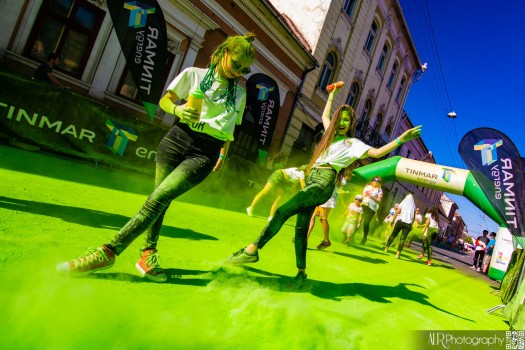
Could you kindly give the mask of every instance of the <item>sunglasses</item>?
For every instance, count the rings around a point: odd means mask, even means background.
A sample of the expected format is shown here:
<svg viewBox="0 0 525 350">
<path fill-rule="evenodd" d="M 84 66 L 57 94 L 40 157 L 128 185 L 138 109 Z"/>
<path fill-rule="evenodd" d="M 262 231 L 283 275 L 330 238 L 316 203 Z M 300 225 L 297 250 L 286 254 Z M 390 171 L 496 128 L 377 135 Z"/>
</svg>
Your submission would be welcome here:
<svg viewBox="0 0 525 350">
<path fill-rule="evenodd" d="M 381 181 L 377 179 L 373 179 L 373 182 L 376 182 L 381 183 Z"/>
<path fill-rule="evenodd" d="M 243 75 L 247 74 L 251 72 L 251 69 L 246 67 L 244 67 L 230 55 L 230 59 L 232 64 L 233 71 L 234 70 L 243 74 Z"/>
</svg>

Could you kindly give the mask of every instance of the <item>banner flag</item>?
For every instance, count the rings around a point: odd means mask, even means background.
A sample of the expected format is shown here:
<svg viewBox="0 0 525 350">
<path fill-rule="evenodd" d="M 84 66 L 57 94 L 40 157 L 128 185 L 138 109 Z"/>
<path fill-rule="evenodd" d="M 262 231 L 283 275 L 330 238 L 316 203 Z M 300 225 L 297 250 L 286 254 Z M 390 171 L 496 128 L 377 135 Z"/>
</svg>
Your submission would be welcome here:
<svg viewBox="0 0 525 350">
<path fill-rule="evenodd" d="M 521 156 L 512 141 L 504 134 L 497 130 L 489 128 L 478 128 L 467 133 L 460 142 L 459 153 L 474 177 L 505 225 L 513 235 L 522 241 L 525 236 L 525 186 L 524 167 Z"/>
<path fill-rule="evenodd" d="M 164 85 L 164 80 L 167 58 L 167 29 L 162 11 L 156 0 L 127 1 L 119 0 L 107 0 L 108 9 L 121 47 L 133 80 L 136 85 L 147 113 L 151 121 L 154 119 L 158 103 L 160 99 Z"/>
<path fill-rule="evenodd" d="M 0 86 L 9 86 L 9 89 L 0 89 L 0 136 L 45 149 L 70 155 L 83 159 L 96 161 L 97 164 L 110 164 L 114 167 L 151 174 L 155 173 L 156 150 L 167 130 L 141 118 L 137 118 L 123 111 L 107 107 L 84 96 L 41 82 L 0 70 Z"/>
<path fill-rule="evenodd" d="M 247 107 L 249 111 L 253 116 L 256 127 L 258 142 L 258 147 L 259 161 L 260 165 L 264 165 L 269 151 L 278 118 L 280 105 L 280 98 L 278 84 L 270 77 L 261 73 L 251 75 L 247 82 Z"/>
</svg>

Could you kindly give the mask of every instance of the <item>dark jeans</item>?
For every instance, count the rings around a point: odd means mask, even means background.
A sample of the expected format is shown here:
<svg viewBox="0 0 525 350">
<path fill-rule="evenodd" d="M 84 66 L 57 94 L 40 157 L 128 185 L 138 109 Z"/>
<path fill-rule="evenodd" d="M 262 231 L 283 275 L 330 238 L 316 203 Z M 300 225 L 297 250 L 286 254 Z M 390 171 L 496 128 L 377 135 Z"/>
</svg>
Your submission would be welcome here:
<svg viewBox="0 0 525 350">
<path fill-rule="evenodd" d="M 404 246 L 405 240 L 412 228 L 412 224 L 410 224 L 406 223 L 401 220 L 397 220 L 395 224 L 386 246 L 388 249 L 393 242 L 401 230 L 402 232 L 398 247 L 398 251 L 401 252 Z"/>
<path fill-rule="evenodd" d="M 264 247 L 268 241 L 276 235 L 287 220 L 293 215 L 297 215 L 295 231 L 295 244 L 296 264 L 298 269 L 306 269 L 307 234 L 310 220 L 316 206 L 322 204 L 328 200 L 331 196 L 335 187 L 336 170 L 330 169 L 325 169 L 313 168 L 306 178 L 306 187 L 300 191 L 287 202 L 278 208 L 273 218 L 263 230 L 260 235 L 253 243 L 260 249 Z"/>
<path fill-rule="evenodd" d="M 141 250 L 156 248 L 164 216 L 166 211 L 173 200 L 201 182 L 209 175 L 217 161 L 222 146 L 224 142 L 216 139 L 206 134 L 195 132 L 184 124 L 177 124 L 170 130 L 159 144 L 156 161 L 155 189 L 149 196 L 137 214 L 131 218 L 125 226 L 117 233 L 108 246 L 113 248 L 118 255 L 129 246 L 138 236 L 144 232 L 145 243 Z"/>
<path fill-rule="evenodd" d="M 363 210 L 362 212 L 363 214 L 362 222 L 363 232 L 363 237 L 361 243 L 361 244 L 365 244 L 367 240 L 367 236 L 369 232 L 369 227 L 373 217 L 373 216 L 377 213 L 368 207 L 369 206 L 364 205 L 362 206 Z"/>
<path fill-rule="evenodd" d="M 485 253 L 485 251 L 481 250 L 476 250 L 474 256 L 474 260 L 473 264 L 475 267 L 482 268 L 483 260 Z"/>
</svg>

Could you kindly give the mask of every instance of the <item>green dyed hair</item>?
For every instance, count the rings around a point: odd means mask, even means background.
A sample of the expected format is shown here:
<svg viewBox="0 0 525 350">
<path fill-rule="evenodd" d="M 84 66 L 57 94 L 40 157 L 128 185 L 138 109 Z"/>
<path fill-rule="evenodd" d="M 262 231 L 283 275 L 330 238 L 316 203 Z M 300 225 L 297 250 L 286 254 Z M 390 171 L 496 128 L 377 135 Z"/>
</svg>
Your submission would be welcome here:
<svg viewBox="0 0 525 350">
<path fill-rule="evenodd" d="M 235 36 L 229 37 L 220 45 L 217 48 L 214 52 L 211 57 L 211 64 L 218 64 L 222 58 L 225 51 L 235 54 L 244 58 L 253 60 L 255 54 L 254 49 L 252 43 L 256 36 L 252 33 L 248 33 L 243 36 Z"/>
<path fill-rule="evenodd" d="M 254 59 L 255 53 L 252 42 L 253 42 L 256 36 L 252 33 L 248 33 L 243 36 L 235 36 L 229 37 L 221 44 L 217 48 L 212 54 L 211 59 L 210 66 L 205 76 L 200 84 L 201 91 L 205 92 L 210 89 L 214 81 L 214 70 L 217 65 L 224 56 L 225 52 L 235 53 L 238 58 L 240 56 L 249 59 Z M 226 92 L 218 98 L 221 99 L 226 98 L 226 109 L 235 108 L 236 87 L 240 78 L 229 79 Z"/>
</svg>

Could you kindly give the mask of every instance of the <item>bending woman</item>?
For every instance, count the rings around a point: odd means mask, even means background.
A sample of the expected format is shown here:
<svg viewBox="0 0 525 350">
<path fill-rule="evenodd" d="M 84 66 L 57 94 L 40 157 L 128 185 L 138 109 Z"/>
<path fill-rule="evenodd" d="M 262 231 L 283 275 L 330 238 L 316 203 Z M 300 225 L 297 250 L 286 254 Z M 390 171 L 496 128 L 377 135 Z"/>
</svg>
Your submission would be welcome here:
<svg viewBox="0 0 525 350">
<path fill-rule="evenodd" d="M 276 196 L 270 210 L 268 221 L 272 219 L 275 212 L 285 192 L 290 187 L 300 183 L 301 189 L 305 187 L 304 172 L 307 166 L 305 165 L 297 168 L 279 169 L 273 172 L 269 178 L 264 188 L 255 196 L 250 206 L 246 208 L 248 216 L 253 216 L 253 211 L 255 206 L 261 198 L 267 195 L 274 189 Z"/>
</svg>

